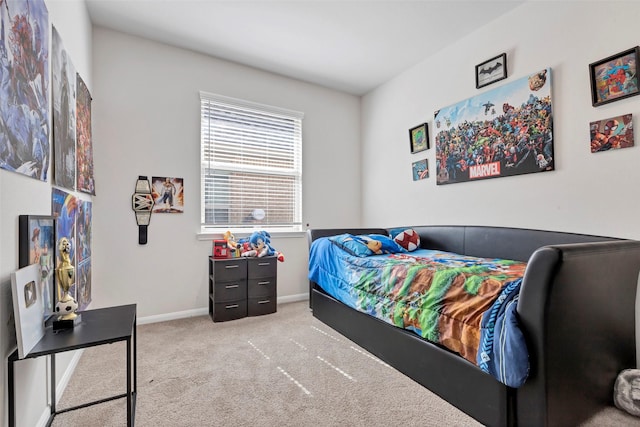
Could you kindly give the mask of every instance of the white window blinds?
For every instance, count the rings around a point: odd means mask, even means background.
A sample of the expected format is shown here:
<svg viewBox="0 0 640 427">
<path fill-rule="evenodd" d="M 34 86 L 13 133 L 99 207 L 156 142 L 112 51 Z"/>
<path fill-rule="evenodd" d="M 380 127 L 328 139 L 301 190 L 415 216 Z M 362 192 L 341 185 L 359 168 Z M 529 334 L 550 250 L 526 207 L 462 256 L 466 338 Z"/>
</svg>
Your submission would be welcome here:
<svg viewBox="0 0 640 427">
<path fill-rule="evenodd" d="M 275 230 L 299 230 L 301 225 L 302 133 L 302 113 L 201 92 L 201 221 L 203 229 L 218 228 L 255 228 Z"/>
</svg>

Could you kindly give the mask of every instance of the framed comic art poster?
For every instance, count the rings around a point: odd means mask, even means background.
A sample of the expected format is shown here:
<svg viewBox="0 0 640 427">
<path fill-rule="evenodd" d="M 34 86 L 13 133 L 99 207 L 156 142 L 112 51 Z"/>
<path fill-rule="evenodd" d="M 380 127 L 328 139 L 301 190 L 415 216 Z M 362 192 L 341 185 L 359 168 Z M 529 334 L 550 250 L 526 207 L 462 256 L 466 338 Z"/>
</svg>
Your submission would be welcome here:
<svg viewBox="0 0 640 427">
<path fill-rule="evenodd" d="M 54 279 L 55 267 L 55 247 L 56 237 L 55 220 L 53 216 L 26 215 L 19 215 L 19 267 L 21 268 L 35 264 L 39 266 L 39 279 L 38 284 L 40 288 L 37 292 L 41 295 L 44 314 L 44 320 L 48 319 L 52 314 L 55 301 L 55 283 Z"/>
</svg>

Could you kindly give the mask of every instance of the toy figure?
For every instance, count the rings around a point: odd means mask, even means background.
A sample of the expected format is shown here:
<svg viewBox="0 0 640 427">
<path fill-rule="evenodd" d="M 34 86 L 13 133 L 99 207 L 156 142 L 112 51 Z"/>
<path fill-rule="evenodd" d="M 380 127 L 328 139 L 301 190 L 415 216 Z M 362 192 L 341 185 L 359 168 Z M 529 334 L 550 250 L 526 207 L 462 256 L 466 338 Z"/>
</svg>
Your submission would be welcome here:
<svg viewBox="0 0 640 427">
<path fill-rule="evenodd" d="M 236 240 L 234 235 L 228 230 L 229 231 L 226 231 L 224 235 L 224 239 L 227 243 L 227 247 L 228 247 L 230 251 L 231 257 L 239 257 L 240 255 L 241 250 L 241 246 Z"/>
<path fill-rule="evenodd" d="M 241 255 L 243 257 L 256 257 L 273 256 L 275 255 L 280 262 L 284 262 L 284 255 L 280 252 L 275 250 L 270 243 L 270 234 L 265 231 L 258 231 L 252 233 L 249 238 L 240 240 L 241 243 L 248 246 L 247 250 L 244 250 Z"/>
<path fill-rule="evenodd" d="M 59 241 L 59 251 L 61 260 L 56 270 L 58 287 L 58 302 L 56 305 L 56 310 L 60 315 L 59 320 L 73 320 L 78 316 L 75 312 L 78 306 L 74 298 L 70 295 L 70 291 L 75 282 L 75 270 L 70 261 L 71 243 L 66 237 L 62 237 Z"/>
</svg>

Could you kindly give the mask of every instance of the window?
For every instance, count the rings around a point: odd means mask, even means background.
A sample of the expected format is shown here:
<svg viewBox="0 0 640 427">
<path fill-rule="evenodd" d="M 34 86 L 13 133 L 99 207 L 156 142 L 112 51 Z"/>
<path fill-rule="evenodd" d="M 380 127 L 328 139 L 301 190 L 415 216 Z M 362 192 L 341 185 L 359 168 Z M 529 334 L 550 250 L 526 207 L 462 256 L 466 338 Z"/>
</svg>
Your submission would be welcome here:
<svg viewBox="0 0 640 427">
<path fill-rule="evenodd" d="M 302 129 L 302 113 L 201 92 L 201 224 L 203 232 L 257 228 L 272 231 L 301 231 Z"/>
</svg>

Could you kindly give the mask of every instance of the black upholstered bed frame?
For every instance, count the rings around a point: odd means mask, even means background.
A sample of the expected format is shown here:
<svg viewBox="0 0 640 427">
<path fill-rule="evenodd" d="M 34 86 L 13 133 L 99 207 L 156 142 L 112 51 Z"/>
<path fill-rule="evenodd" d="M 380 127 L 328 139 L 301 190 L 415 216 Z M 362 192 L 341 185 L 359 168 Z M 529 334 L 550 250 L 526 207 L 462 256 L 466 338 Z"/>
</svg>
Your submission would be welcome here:
<svg viewBox="0 0 640 427">
<path fill-rule="evenodd" d="M 420 235 L 422 248 L 443 250 L 478 257 L 511 259 L 528 262 L 517 309 L 530 354 L 530 374 L 525 384 L 517 389 L 507 387 L 459 356 L 416 335 L 352 309 L 329 296 L 315 283 L 310 283 L 310 302 L 314 316 L 485 425 L 496 426 L 575 426 L 605 407 L 613 404 L 613 385 L 620 370 L 636 367 L 635 324 L 635 302 L 640 263 L 640 241 L 635 241 L 568 233 L 512 228 L 476 226 L 412 226 Z M 348 232 L 353 234 L 388 233 L 385 228 L 315 229 L 307 232 L 309 243 L 318 238 Z"/>
</svg>

